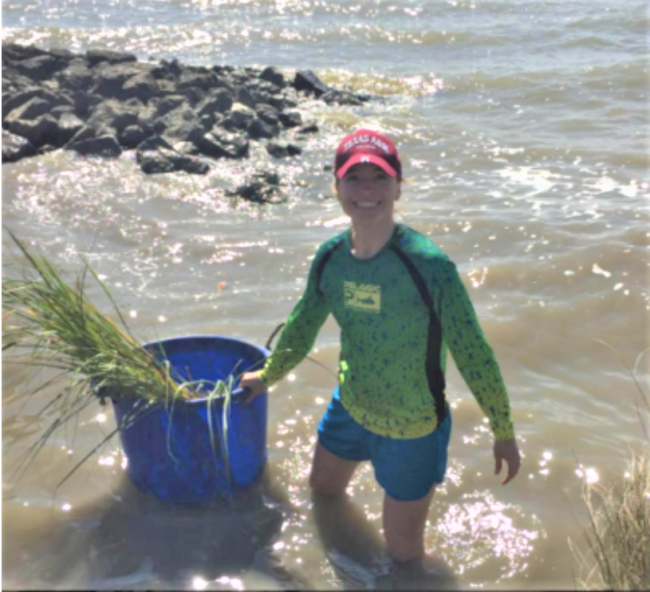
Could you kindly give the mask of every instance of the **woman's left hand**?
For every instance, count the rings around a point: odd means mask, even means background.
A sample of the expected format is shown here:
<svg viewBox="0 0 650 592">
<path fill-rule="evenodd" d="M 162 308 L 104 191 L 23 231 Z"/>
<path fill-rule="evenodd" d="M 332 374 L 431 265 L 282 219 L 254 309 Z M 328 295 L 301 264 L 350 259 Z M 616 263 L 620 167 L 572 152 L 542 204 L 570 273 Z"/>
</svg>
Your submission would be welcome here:
<svg viewBox="0 0 650 592">
<path fill-rule="evenodd" d="M 500 474 L 504 459 L 508 466 L 508 473 L 501 485 L 506 485 L 517 475 L 521 463 L 519 450 L 515 438 L 509 440 L 495 441 L 493 449 L 495 460 L 495 474 Z"/>
</svg>

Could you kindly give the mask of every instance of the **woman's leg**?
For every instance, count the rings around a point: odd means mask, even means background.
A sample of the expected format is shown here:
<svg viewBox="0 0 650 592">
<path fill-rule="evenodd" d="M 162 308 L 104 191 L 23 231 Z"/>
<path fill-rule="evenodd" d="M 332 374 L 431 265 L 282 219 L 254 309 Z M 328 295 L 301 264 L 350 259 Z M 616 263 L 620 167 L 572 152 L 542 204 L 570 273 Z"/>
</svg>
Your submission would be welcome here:
<svg viewBox="0 0 650 592">
<path fill-rule="evenodd" d="M 319 495 L 340 495 L 344 493 L 355 470 L 360 463 L 357 461 L 352 461 L 344 459 L 328 451 L 325 447 L 318 443 L 315 451 L 309 483 L 314 494 Z"/>
<path fill-rule="evenodd" d="M 424 498 L 414 501 L 399 501 L 386 494 L 384 498 L 383 520 L 384 532 L 388 553 L 395 561 L 404 562 L 422 559 L 424 555 L 424 531 L 430 503 L 435 490 L 435 485 Z"/>
</svg>

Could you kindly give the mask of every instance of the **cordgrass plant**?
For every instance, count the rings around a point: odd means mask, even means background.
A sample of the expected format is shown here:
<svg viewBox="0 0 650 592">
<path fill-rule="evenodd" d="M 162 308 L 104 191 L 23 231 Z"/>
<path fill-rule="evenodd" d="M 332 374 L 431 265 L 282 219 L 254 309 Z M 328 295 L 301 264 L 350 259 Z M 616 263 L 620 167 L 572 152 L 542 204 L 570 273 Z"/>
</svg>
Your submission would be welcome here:
<svg viewBox="0 0 650 592">
<path fill-rule="evenodd" d="M 574 541 L 568 541 L 580 568 L 580 575 L 575 579 L 578 589 L 639 590 L 650 590 L 650 421 L 650 401 L 637 378 L 637 366 L 647 350 L 640 354 L 633 369 L 627 368 L 635 383 L 639 398 L 636 408 L 645 439 L 641 449 L 632 452 L 624 477 L 612 485 L 585 485 L 583 499 L 588 515 L 588 522 L 582 533 L 586 548 L 582 550 Z M 609 344 L 601 342 L 613 349 Z"/>
<path fill-rule="evenodd" d="M 135 398 L 134 412 L 127 417 L 75 466 L 73 470 L 60 482 L 59 487 L 89 458 L 116 434 L 130 426 L 153 405 L 163 403 L 171 416 L 177 400 L 206 397 L 211 410 L 216 400 L 223 398 L 223 432 L 219 434 L 227 464 L 227 441 L 228 419 L 235 380 L 233 376 L 224 381 L 186 380 L 173 369 L 162 351 L 148 351 L 135 339 L 109 291 L 84 257 L 82 270 L 71 288 L 54 267 L 45 257 L 32 253 L 14 234 L 7 230 L 27 263 L 21 278 L 9 277 L 3 279 L 2 291 L 3 305 L 3 353 L 12 352 L 11 362 L 37 368 L 48 368 L 59 372 L 58 376 L 42 385 L 26 398 L 45 388 L 62 376 L 69 377 L 61 391 L 38 413 L 42 416 L 48 410 L 55 418 L 38 439 L 18 460 L 16 470 L 19 479 L 56 429 L 74 419 L 97 400 L 116 395 Z M 92 277 L 109 300 L 123 328 L 99 311 L 87 298 L 85 288 L 88 276 Z M 217 455 L 215 432 L 210 412 L 210 439 Z"/>
</svg>

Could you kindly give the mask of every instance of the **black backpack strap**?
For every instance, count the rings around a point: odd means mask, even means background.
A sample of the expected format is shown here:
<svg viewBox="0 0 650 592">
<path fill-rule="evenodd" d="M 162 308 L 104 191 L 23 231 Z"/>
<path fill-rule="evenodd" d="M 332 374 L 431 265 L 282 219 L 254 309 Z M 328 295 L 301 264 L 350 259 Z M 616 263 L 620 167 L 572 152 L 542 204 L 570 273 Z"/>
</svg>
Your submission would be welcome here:
<svg viewBox="0 0 650 592">
<path fill-rule="evenodd" d="M 342 240 L 337 242 L 326 251 L 321 258 L 316 269 L 316 287 L 318 292 L 321 296 L 325 296 L 321 290 L 321 280 L 322 276 L 325 266 L 337 248 L 342 244 Z"/>
<path fill-rule="evenodd" d="M 444 421 L 447 411 L 444 393 L 445 389 L 445 378 L 440 365 L 440 360 L 442 337 L 442 329 L 434 308 L 432 297 L 421 274 L 413 263 L 397 245 L 393 244 L 391 248 L 403 263 L 410 275 L 418 290 L 423 301 L 429 312 L 429 321 L 427 343 L 426 366 L 426 374 L 430 391 L 434 399 L 436 414 L 439 426 Z"/>
</svg>

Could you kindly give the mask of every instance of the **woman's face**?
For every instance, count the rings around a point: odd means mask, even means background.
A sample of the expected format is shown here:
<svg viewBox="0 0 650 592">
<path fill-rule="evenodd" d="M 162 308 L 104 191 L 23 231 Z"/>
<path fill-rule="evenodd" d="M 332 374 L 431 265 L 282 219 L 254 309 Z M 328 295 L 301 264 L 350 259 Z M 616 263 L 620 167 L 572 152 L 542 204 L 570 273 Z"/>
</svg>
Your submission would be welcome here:
<svg viewBox="0 0 650 592">
<path fill-rule="evenodd" d="M 336 186 L 338 198 L 344 212 L 357 224 L 372 224 L 380 222 L 392 221 L 395 202 L 399 199 L 401 192 L 400 182 L 394 177 L 390 176 L 380 168 L 372 164 L 361 164 L 351 167 L 344 177 L 336 182 Z"/>
</svg>

